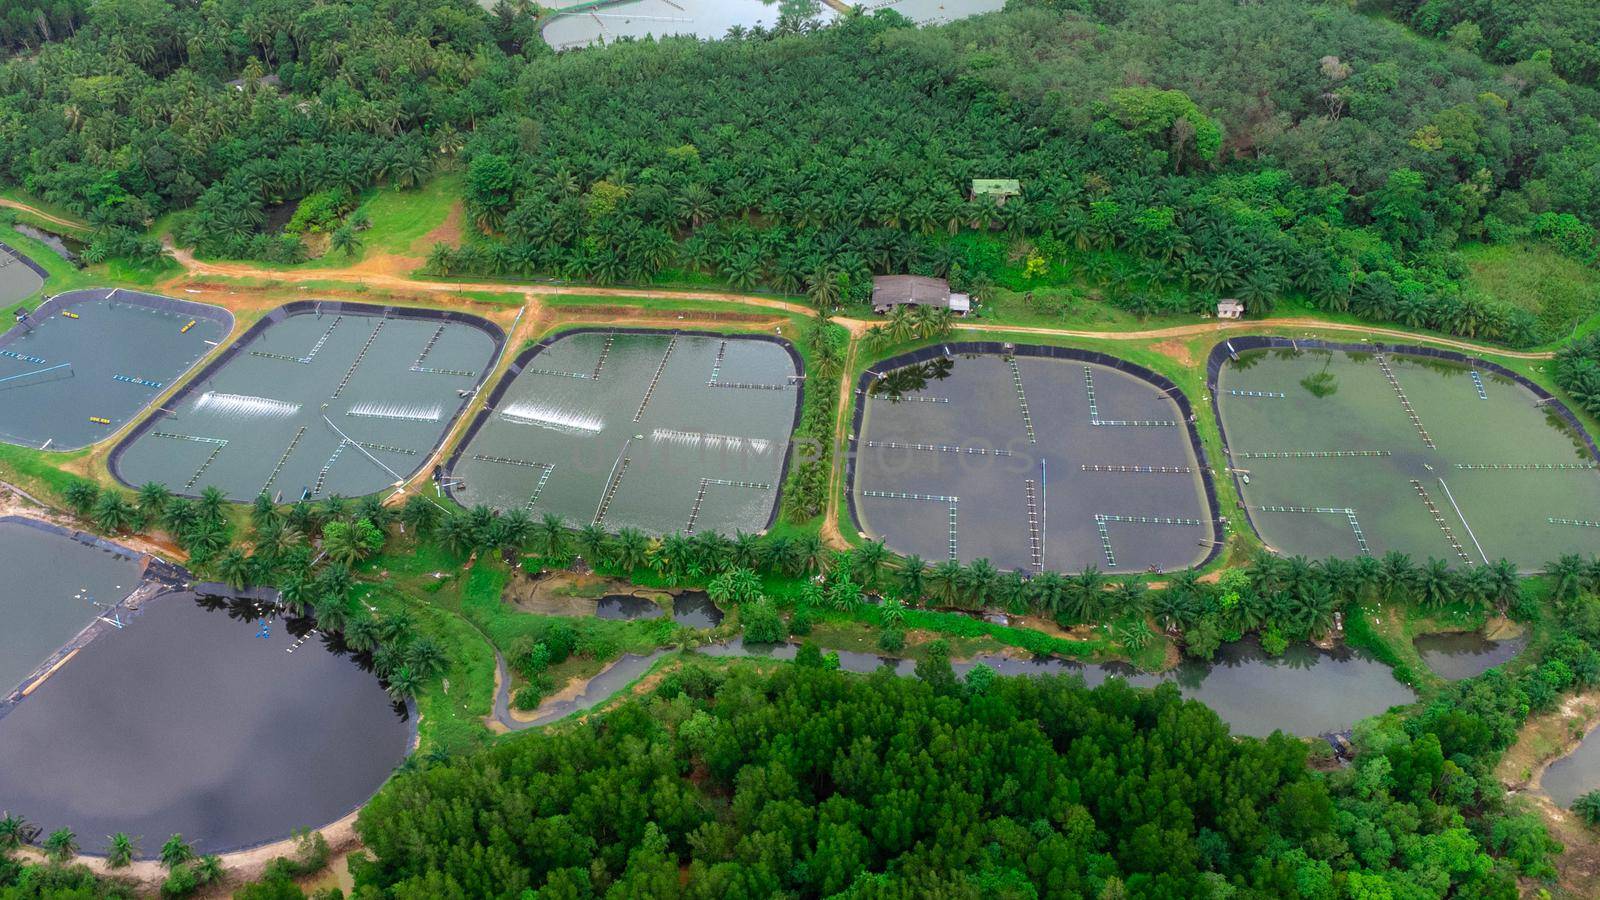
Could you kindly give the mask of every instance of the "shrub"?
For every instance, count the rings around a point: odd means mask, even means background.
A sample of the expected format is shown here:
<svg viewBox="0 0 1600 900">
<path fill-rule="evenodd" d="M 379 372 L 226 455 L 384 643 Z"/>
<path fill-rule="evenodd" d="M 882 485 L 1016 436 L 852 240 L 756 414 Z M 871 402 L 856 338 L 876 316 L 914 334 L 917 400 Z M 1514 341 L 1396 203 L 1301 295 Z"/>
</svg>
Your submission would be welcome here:
<svg viewBox="0 0 1600 900">
<path fill-rule="evenodd" d="M 754 643 L 778 643 L 783 641 L 788 634 L 783 621 L 770 601 L 764 600 L 744 605 L 741 609 L 741 619 L 743 623 L 745 640 Z"/>
<path fill-rule="evenodd" d="M 904 649 L 906 642 L 904 632 L 898 629 L 889 628 L 880 632 L 877 643 L 880 650 L 889 653 L 897 653 Z"/>
</svg>

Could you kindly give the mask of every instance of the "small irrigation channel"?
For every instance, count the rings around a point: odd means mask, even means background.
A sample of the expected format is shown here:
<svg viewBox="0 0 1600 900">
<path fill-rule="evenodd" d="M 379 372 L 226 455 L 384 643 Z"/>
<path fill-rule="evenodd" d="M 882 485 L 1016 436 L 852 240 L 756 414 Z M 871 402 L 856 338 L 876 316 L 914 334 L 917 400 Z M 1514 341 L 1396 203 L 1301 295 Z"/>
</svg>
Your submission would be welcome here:
<svg viewBox="0 0 1600 900">
<path fill-rule="evenodd" d="M 100 441 L 142 413 L 154 399 L 179 380 L 233 328 L 233 315 L 219 307 L 121 289 L 96 289 L 62 293 L 19 315 L 13 326 L 0 337 L 0 440 L 37 449 L 72 451 Z"/>
<path fill-rule="evenodd" d="M 358 304 L 307 301 L 279 308 L 255 325 L 114 449 L 110 462 L 113 475 L 129 486 L 156 480 L 187 496 L 216 485 L 234 501 L 248 501 L 263 493 L 281 502 L 373 493 L 411 477 L 428 460 L 487 375 L 505 335 L 497 326 L 477 317 L 451 312 Z"/>
<path fill-rule="evenodd" d="M 92 538 L 25 521 L 0 520 L 0 553 L 11 588 L 0 596 L 8 622 L 29 624 L 2 632 L 9 666 L 19 630 L 27 640 L 25 667 L 49 652 L 45 645 L 66 633 L 68 642 L 0 705 L 0 806 L 45 829 L 72 828 L 88 853 L 104 853 L 107 835 L 120 831 L 145 837 L 141 852 L 153 856 L 163 836 L 180 832 L 202 852 L 225 852 L 286 838 L 298 827 L 321 827 L 355 810 L 377 790 L 410 750 L 416 733 L 408 710 L 391 702 L 379 681 L 335 639 L 313 632 L 311 620 L 284 619 L 268 591 L 224 598 L 190 585 L 185 571 Z M 20 556 L 45 552 L 50 565 L 16 566 Z M 57 598 L 48 621 L 33 612 L 39 598 Z"/>
<path fill-rule="evenodd" d="M 1459 566 L 1480 565 L 1504 557 L 1530 572 L 1562 554 L 1600 552 L 1600 528 L 1582 527 L 1600 507 L 1600 453 L 1569 410 L 1536 385 L 1498 365 L 1447 351 L 1244 336 L 1219 344 L 1211 354 L 1208 376 L 1228 455 L 1250 521 L 1268 547 L 1285 554 L 1350 557 L 1400 551 L 1419 559 L 1439 557 Z"/>
<path fill-rule="evenodd" d="M 1167 379 L 1114 357 L 1084 351 L 991 343 L 964 343 L 932 347 L 886 361 L 864 372 L 859 381 L 849 469 L 851 510 L 860 529 L 900 551 L 933 560 L 986 558 L 1002 569 L 1076 571 L 1095 566 L 1108 572 L 1139 572 L 1189 567 L 1210 558 L 1221 539 L 1212 487 L 1185 396 Z"/>
<path fill-rule="evenodd" d="M 1253 640 L 1223 646 L 1212 663 L 1187 662 L 1168 672 L 1152 675 L 1118 664 L 1086 665 L 1053 658 L 1023 659 L 986 653 L 953 666 L 962 677 L 979 663 L 1007 676 L 1070 675 L 1080 677 L 1093 688 L 1116 676 L 1140 688 L 1173 682 L 1184 696 L 1207 704 L 1240 735 L 1263 736 L 1279 730 L 1305 738 L 1345 731 L 1356 721 L 1416 701 L 1415 693 L 1392 677 L 1391 669 L 1362 652 L 1347 648 L 1329 652 L 1300 644 L 1278 658 L 1268 657 Z M 514 730 L 547 724 L 598 706 L 644 675 L 671 651 L 661 650 L 651 654 L 623 656 L 590 681 L 579 695 L 543 705 L 531 721 L 514 720 L 508 714 L 509 682 L 502 667 L 502 687 L 496 718 Z M 792 661 L 799 648 L 793 644 L 748 644 L 740 639 L 699 647 L 693 652 L 712 657 L 754 657 Z M 912 660 L 851 651 L 838 651 L 841 670 L 866 674 L 888 665 L 899 676 L 914 676 L 915 664 Z"/>
<path fill-rule="evenodd" d="M 787 463 L 789 439 L 798 417 L 804 381 L 799 357 L 790 344 L 776 338 L 646 330 L 585 330 L 550 338 L 517 356 L 446 466 L 445 487 L 462 504 L 558 515 L 569 523 L 639 528 L 649 533 L 761 531 L 770 526 Z"/>
</svg>

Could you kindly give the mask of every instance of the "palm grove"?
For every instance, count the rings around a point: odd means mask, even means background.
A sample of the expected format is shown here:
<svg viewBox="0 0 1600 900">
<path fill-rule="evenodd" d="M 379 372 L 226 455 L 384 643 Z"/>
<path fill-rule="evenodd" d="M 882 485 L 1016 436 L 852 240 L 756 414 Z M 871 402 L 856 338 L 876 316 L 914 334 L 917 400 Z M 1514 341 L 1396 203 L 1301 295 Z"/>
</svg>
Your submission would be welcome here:
<svg viewBox="0 0 1600 900">
<path fill-rule="evenodd" d="M 355 12 L 302 0 L 172 7 L 159 0 L 109 0 L 85 9 L 53 6 L 7 38 L 16 55 L 0 67 L 0 175 L 86 216 L 101 229 L 90 256 L 157 252 L 142 230 L 152 216 L 183 209 L 175 233 L 207 254 L 291 261 L 304 252 L 298 239 L 266 230 L 271 207 L 306 197 L 335 214 L 367 185 L 411 186 L 443 165 L 465 165 L 465 198 L 480 233 L 459 248 L 438 247 L 431 262 L 437 272 L 558 275 L 603 282 L 705 274 L 735 286 L 806 290 L 822 301 L 863 297 L 870 273 L 906 270 L 944 275 L 979 292 L 1003 276 L 1012 237 L 1026 239 L 1030 254 L 1069 265 L 1114 302 L 1140 312 L 1203 310 L 1217 294 L 1241 295 L 1258 311 L 1296 295 L 1323 309 L 1518 344 L 1549 340 L 1570 327 L 1570 310 L 1541 316 L 1462 291 L 1459 242 L 1540 240 L 1586 264 L 1594 262 L 1598 100 L 1586 70 L 1534 50 L 1498 70 L 1472 52 L 1480 42 L 1426 43 L 1344 8 L 1287 0 L 1259 4 L 1017 1 L 1008 13 L 919 30 L 886 13 L 819 31 L 791 26 L 710 45 L 675 40 L 555 56 L 537 39 L 533 19 L 508 5 L 487 16 L 466 1 L 358 3 Z M 1024 195 L 1002 205 L 966 196 L 972 177 L 1019 177 Z"/>
</svg>

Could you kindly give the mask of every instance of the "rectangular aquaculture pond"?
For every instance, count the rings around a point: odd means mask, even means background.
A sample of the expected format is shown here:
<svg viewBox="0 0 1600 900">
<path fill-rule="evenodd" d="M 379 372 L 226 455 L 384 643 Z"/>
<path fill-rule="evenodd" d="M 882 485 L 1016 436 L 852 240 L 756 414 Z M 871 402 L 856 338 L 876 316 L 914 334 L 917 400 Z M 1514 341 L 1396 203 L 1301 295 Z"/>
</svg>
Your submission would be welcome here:
<svg viewBox="0 0 1600 900">
<path fill-rule="evenodd" d="M 675 332 L 586 330 L 552 338 L 519 356 L 449 464 L 450 494 L 462 504 L 556 514 L 571 524 L 600 523 L 612 529 L 631 525 L 651 533 L 759 531 L 770 524 L 801 395 L 799 358 L 787 343 L 776 339 Z"/>
<path fill-rule="evenodd" d="M 935 347 L 889 360 L 862 374 L 851 468 L 850 501 L 860 529 L 898 551 L 935 561 L 987 559 L 1000 568 L 1027 571 L 1078 571 L 1093 566 L 1116 573 L 1192 566 L 1209 557 L 1217 537 L 1207 474 L 1199 460 L 1187 399 L 1165 378 L 1109 356 L 1068 349 L 969 343 Z"/>
<path fill-rule="evenodd" d="M 42 287 L 47 276 L 45 270 L 19 251 L 7 244 L 0 242 L 0 307 L 6 307 L 33 294 Z"/>
<path fill-rule="evenodd" d="M 498 327 L 482 319 L 458 313 L 354 304 L 300 302 L 278 309 L 257 324 L 121 444 L 112 455 L 111 470 L 126 485 L 161 482 L 180 494 L 195 495 L 208 486 L 218 486 L 231 500 L 246 501 L 264 493 L 280 501 L 369 494 L 404 480 L 425 464 L 492 364 L 504 335 Z"/>
<path fill-rule="evenodd" d="M 97 442 L 139 415 L 160 394 L 178 380 L 233 329 L 233 315 L 219 307 L 125 290 L 96 289 L 58 294 L 19 319 L 0 339 L 0 440 L 34 448 L 73 450 Z"/>
<path fill-rule="evenodd" d="M 1591 554 L 1600 549 L 1600 473 L 1593 445 L 1559 402 L 1497 366 L 1443 351 L 1247 338 L 1230 341 L 1212 352 L 1211 367 L 1214 400 L 1249 518 L 1266 544 L 1277 552 L 1322 557 L 1405 552 L 1419 561 L 1436 556 L 1457 565 L 1481 564 L 1506 557 L 1528 572 L 1565 553 Z"/>
<path fill-rule="evenodd" d="M 144 558 L 106 542 L 34 520 L 6 516 L 0 522 L 0 615 L 6 624 L 0 628 L 0 701 L 11 694 L 62 653 L 64 647 L 106 611 L 120 603 L 139 586 Z"/>
</svg>

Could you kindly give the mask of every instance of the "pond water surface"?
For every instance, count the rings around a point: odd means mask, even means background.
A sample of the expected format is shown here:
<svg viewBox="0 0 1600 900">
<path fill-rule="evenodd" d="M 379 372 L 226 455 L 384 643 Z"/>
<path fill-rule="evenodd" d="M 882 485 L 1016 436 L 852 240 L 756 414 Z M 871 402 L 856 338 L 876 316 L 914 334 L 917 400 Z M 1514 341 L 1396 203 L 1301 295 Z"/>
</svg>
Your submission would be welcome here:
<svg viewBox="0 0 1600 900">
<path fill-rule="evenodd" d="M 1555 761 L 1546 769 L 1541 782 L 1543 790 L 1560 806 L 1568 807 L 1579 797 L 1591 791 L 1600 789 L 1600 729 L 1589 733 L 1572 753 Z"/>
<path fill-rule="evenodd" d="M 1521 636 L 1507 639 L 1490 639 L 1479 631 L 1421 635 L 1414 639 L 1414 645 L 1430 669 L 1442 678 L 1453 681 L 1476 676 L 1515 657 L 1526 645 L 1527 639 Z"/>
<path fill-rule="evenodd" d="M 107 835 L 122 831 L 142 837 L 141 853 L 153 856 L 167 836 L 179 832 L 201 852 L 222 852 L 289 837 L 295 828 L 325 826 L 359 807 L 379 788 L 410 748 L 414 728 L 392 705 L 379 682 L 348 657 L 329 650 L 319 635 L 298 639 L 282 619 L 261 627 L 251 609 L 216 610 L 192 593 L 173 593 L 153 600 L 123 628 L 99 636 L 0 721 L 0 806 L 50 831 L 63 826 L 75 830 L 86 852 L 103 852 Z"/>
</svg>

